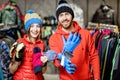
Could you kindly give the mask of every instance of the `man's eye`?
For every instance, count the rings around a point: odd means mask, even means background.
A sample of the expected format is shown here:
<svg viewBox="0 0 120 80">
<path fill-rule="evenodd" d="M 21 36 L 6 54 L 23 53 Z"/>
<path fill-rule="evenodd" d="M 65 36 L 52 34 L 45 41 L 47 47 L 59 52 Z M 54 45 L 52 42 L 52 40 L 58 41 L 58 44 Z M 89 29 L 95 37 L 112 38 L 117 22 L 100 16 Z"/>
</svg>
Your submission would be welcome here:
<svg viewBox="0 0 120 80">
<path fill-rule="evenodd" d="M 58 15 L 61 16 L 63 16 L 63 14 Z"/>
</svg>

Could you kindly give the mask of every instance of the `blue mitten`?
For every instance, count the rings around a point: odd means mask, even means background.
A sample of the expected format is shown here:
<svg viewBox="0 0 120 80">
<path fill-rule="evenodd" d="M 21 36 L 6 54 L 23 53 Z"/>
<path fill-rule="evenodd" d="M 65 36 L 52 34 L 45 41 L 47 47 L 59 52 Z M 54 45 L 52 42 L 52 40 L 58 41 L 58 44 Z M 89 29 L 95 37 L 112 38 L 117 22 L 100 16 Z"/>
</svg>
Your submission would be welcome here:
<svg viewBox="0 0 120 80">
<path fill-rule="evenodd" d="M 67 41 L 63 35 L 62 38 L 64 45 L 63 51 L 65 51 L 69 53 L 72 53 L 73 51 L 80 42 L 81 40 L 80 36 L 76 31 L 74 34 L 72 33 L 71 32 L 68 38 L 68 39 Z"/>
<path fill-rule="evenodd" d="M 52 61 L 53 60 L 57 57 L 56 52 L 52 50 L 48 50 L 47 52 L 44 52 L 44 55 L 47 56 L 48 61 Z"/>
<path fill-rule="evenodd" d="M 71 64 L 73 63 L 67 58 L 63 55 L 62 54 L 58 54 L 58 58 L 60 61 L 60 63 L 65 69 L 69 74 L 73 74 L 74 73 L 76 69 L 76 65 L 75 64 Z"/>
</svg>

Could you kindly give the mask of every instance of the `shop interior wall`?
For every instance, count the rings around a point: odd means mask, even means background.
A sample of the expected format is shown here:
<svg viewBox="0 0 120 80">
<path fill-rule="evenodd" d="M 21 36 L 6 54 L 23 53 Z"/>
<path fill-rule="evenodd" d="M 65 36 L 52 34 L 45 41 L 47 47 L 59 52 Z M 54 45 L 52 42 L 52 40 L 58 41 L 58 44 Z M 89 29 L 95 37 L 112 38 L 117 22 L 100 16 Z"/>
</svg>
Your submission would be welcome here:
<svg viewBox="0 0 120 80">
<path fill-rule="evenodd" d="M 42 17 L 51 15 L 55 15 L 55 12 L 57 4 L 59 0 L 12 0 L 16 2 L 20 9 L 23 15 L 25 14 L 27 10 L 32 9 L 34 10 L 42 16 Z M 67 0 L 68 2 L 73 3 L 74 3 L 78 6 L 83 9 L 84 17 L 84 23 L 86 26 L 88 22 L 91 21 L 92 18 L 94 13 L 95 13 L 96 9 L 99 8 L 100 5 L 102 4 L 103 0 Z M 117 25 L 120 25 L 120 13 L 119 15 L 120 9 L 120 5 L 119 7 L 120 1 L 118 0 L 104 0 L 106 4 L 110 5 L 110 6 L 115 10 L 116 18 Z M 7 2 L 10 0 L 0 0 L 0 5 L 2 5 L 2 4 Z"/>
</svg>

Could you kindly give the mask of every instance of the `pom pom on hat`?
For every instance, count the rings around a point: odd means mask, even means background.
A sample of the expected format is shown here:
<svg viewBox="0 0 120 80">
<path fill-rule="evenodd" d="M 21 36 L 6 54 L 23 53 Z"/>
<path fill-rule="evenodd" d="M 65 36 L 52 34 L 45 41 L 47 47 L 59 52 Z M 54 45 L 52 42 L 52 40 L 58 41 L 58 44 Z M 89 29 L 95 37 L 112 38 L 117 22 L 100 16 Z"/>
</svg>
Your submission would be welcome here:
<svg viewBox="0 0 120 80">
<path fill-rule="evenodd" d="M 35 12 L 34 10 L 28 10 L 25 16 L 24 21 L 25 26 L 25 30 L 27 33 L 29 28 L 32 24 L 36 23 L 40 25 L 41 27 L 42 25 L 42 20 L 40 16 L 36 13 Z"/>
<path fill-rule="evenodd" d="M 60 5 L 60 4 L 64 3 L 69 4 L 64 0 L 60 0 L 58 4 Z"/>
<path fill-rule="evenodd" d="M 26 12 L 30 14 L 35 13 L 34 10 L 29 10 Z"/>
<path fill-rule="evenodd" d="M 64 0 L 60 0 L 57 7 L 56 12 L 56 16 L 58 19 L 59 14 L 63 12 L 69 12 L 72 16 L 74 19 L 74 13 L 72 9 L 68 3 Z"/>
</svg>

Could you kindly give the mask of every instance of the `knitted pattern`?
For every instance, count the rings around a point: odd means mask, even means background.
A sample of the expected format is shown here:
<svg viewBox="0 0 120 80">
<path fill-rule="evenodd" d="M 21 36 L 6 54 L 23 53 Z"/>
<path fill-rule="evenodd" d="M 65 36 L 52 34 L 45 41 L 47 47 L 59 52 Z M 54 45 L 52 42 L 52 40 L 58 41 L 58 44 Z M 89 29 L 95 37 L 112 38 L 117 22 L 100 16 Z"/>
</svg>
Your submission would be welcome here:
<svg viewBox="0 0 120 80">
<path fill-rule="evenodd" d="M 43 64 L 41 60 L 40 61 L 41 55 L 42 57 L 41 51 L 39 47 L 35 47 L 33 50 L 33 54 L 34 52 L 33 57 L 33 65 L 34 73 L 36 74 L 42 71 L 42 64 Z"/>
<path fill-rule="evenodd" d="M 26 32 L 28 32 L 29 27 L 33 24 L 36 23 L 40 25 L 41 27 L 42 25 L 42 21 L 40 16 L 32 10 L 28 10 L 27 15 L 26 13 L 24 21 L 25 27 Z"/>
<path fill-rule="evenodd" d="M 57 19 L 60 13 L 61 14 L 63 12 L 67 12 L 71 14 L 73 19 L 74 17 L 74 13 L 72 9 L 68 3 L 64 0 L 60 0 L 57 7 L 56 11 L 56 15 Z"/>
</svg>

